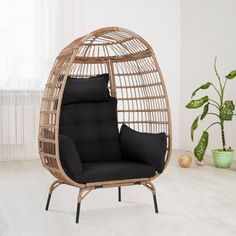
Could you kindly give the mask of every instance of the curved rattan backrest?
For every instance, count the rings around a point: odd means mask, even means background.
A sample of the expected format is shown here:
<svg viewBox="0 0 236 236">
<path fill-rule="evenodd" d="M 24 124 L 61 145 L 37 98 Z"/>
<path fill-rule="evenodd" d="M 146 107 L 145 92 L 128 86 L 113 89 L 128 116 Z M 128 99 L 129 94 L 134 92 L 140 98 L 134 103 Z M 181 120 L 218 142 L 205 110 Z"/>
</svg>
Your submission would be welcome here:
<svg viewBox="0 0 236 236">
<path fill-rule="evenodd" d="M 118 101 L 117 111 L 119 124 L 125 123 L 134 129 L 138 131 L 151 133 L 166 132 L 168 139 L 168 150 L 166 156 L 166 165 L 170 157 L 171 147 L 171 126 L 170 111 L 166 89 L 160 69 L 153 51 L 150 45 L 140 36 L 128 30 L 116 27 L 110 27 L 98 30 L 74 41 L 61 51 L 56 59 L 45 88 L 40 113 L 39 140 L 39 150 L 41 159 L 43 164 L 55 177 L 64 182 L 74 185 L 78 185 L 65 174 L 61 166 L 59 155 L 59 149 L 58 140 L 61 102 L 66 82 L 68 75 L 79 78 L 84 78 L 104 73 L 109 73 L 109 88 L 112 96 L 116 97 Z"/>
</svg>

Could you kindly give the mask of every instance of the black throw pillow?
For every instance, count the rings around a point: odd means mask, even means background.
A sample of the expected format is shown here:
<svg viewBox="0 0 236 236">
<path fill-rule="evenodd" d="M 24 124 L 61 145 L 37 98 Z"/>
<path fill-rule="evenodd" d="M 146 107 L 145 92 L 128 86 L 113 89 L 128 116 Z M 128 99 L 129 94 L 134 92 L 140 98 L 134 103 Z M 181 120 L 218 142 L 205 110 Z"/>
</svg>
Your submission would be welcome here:
<svg viewBox="0 0 236 236">
<path fill-rule="evenodd" d="M 62 166 L 66 173 L 70 176 L 76 174 L 78 175 L 82 173 L 82 164 L 79 155 L 75 146 L 73 142 L 68 136 L 64 135 L 59 135 L 59 146 L 60 158 Z"/>
<path fill-rule="evenodd" d="M 147 164 L 154 167 L 160 173 L 162 172 L 165 164 L 165 157 L 167 146 L 167 138 L 165 133 L 152 134 L 148 133 L 144 133 L 136 131 L 123 124 L 120 131 L 120 143 L 122 155 L 122 158 L 129 160 L 140 162 Z"/>
<path fill-rule="evenodd" d="M 109 78 L 109 74 L 102 74 L 94 77 L 86 78 L 74 78 L 68 77 L 65 88 L 62 103 L 63 105 L 81 102 L 104 102 L 109 100 L 110 98 L 109 90 L 108 90 L 107 86 Z"/>
</svg>

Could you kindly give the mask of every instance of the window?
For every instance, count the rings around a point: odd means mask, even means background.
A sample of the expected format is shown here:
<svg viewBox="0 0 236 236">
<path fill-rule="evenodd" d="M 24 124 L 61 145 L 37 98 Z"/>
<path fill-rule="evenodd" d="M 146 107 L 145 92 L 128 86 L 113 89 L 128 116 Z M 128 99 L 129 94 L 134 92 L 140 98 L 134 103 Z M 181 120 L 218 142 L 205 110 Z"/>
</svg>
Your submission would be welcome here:
<svg viewBox="0 0 236 236">
<path fill-rule="evenodd" d="M 0 89 L 38 89 L 42 87 L 47 77 L 48 68 L 47 31 L 48 25 L 47 18 L 47 13 L 48 9 L 47 5 L 47 1 L 41 0 L 9 0 L 5 1 L 1 0 L 0 15 Z"/>
</svg>

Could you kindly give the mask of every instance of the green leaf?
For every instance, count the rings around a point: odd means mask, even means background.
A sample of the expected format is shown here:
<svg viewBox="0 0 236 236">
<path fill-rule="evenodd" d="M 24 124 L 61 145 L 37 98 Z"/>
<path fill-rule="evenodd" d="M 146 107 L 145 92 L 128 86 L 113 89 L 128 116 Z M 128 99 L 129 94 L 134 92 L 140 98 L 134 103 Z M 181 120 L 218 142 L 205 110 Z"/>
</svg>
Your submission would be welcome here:
<svg viewBox="0 0 236 236">
<path fill-rule="evenodd" d="M 225 106 L 232 110 L 233 112 L 235 108 L 235 106 L 232 100 L 226 100 L 224 104 L 225 104 Z"/>
<path fill-rule="evenodd" d="M 207 131 L 203 131 L 203 133 L 200 139 L 198 144 L 194 149 L 194 154 L 196 158 L 200 161 L 202 161 L 206 151 L 206 149 L 208 145 L 208 141 L 209 135 Z"/>
<path fill-rule="evenodd" d="M 233 113 L 235 109 L 235 105 L 234 105 L 233 101 L 227 100 L 229 101 L 225 101 L 223 106 L 220 110 L 220 119 L 225 121 L 229 121 L 232 120 L 233 116 Z"/>
<path fill-rule="evenodd" d="M 224 76 L 228 79 L 234 79 L 236 76 L 236 70 L 231 71 L 228 75 Z"/>
<path fill-rule="evenodd" d="M 196 100 L 191 100 L 186 106 L 186 108 L 191 109 L 195 109 L 200 107 L 205 104 L 205 103 L 209 101 L 209 100 L 208 96 L 205 96 L 201 98 Z"/>
<path fill-rule="evenodd" d="M 196 130 L 198 126 L 199 115 L 194 121 L 191 127 L 191 138 L 193 142 L 194 133 L 194 130 Z"/>
<path fill-rule="evenodd" d="M 192 94 L 191 98 L 195 96 L 197 91 L 201 89 L 208 89 L 210 86 L 211 85 L 213 84 L 209 82 L 206 83 L 197 88 Z"/>
<path fill-rule="evenodd" d="M 205 105 L 203 111 L 201 115 L 200 119 L 203 120 L 207 113 L 209 108 L 209 103 L 208 103 L 206 104 Z"/>
</svg>

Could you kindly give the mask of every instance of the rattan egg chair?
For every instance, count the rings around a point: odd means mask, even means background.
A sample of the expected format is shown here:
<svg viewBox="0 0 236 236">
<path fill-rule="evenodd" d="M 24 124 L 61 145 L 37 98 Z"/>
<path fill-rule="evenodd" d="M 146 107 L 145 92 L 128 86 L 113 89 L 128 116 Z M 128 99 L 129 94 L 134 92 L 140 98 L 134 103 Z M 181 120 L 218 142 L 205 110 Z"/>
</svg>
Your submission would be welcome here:
<svg viewBox="0 0 236 236">
<path fill-rule="evenodd" d="M 161 174 L 168 164 L 171 155 L 171 117 L 167 93 L 159 66 L 152 48 L 142 37 L 128 30 L 118 27 L 103 28 L 79 38 L 63 49 L 57 57 L 47 81 L 42 100 L 40 113 L 39 136 L 38 134 L 39 154 L 44 167 L 57 179 L 50 185 L 46 208 L 48 211 L 51 195 L 54 189 L 62 184 L 65 184 L 80 188 L 77 200 L 76 224 L 79 222 L 80 205 L 82 200 L 92 190 L 97 188 L 118 187 L 118 200 L 121 201 L 121 187 L 139 184 L 144 186 L 152 192 L 156 214 L 158 212 L 155 187 L 151 181 Z M 81 147 L 73 144 L 74 134 L 86 139 L 87 136 L 96 131 L 98 126 L 102 123 L 102 135 L 99 135 L 104 139 L 107 135 L 105 146 L 107 149 L 114 149 L 114 145 L 109 143 L 109 136 L 113 129 L 115 129 L 116 142 L 123 142 L 124 147 L 121 152 L 123 156 L 123 150 L 130 152 L 134 159 L 127 161 L 123 157 L 121 160 L 113 160 L 113 154 L 106 154 L 107 150 L 101 148 L 101 143 L 95 145 L 91 143 L 91 148 L 87 147 L 86 152 L 94 151 L 95 154 L 97 149 L 106 156 L 102 161 L 94 154 L 94 156 L 90 153 L 92 159 L 87 162 L 82 154 L 83 150 L 81 142 L 78 145 Z M 73 86 L 72 84 L 69 90 L 69 81 L 104 81 L 99 79 L 100 77 L 107 77 L 107 88 L 109 95 L 106 94 L 105 102 L 102 99 L 98 101 L 95 93 L 83 92 L 79 87 L 78 92 L 74 91 L 77 85 Z M 162 162 L 162 167 L 158 169 L 155 166 L 151 166 L 152 161 L 160 160 L 158 153 L 153 153 L 152 149 L 155 151 L 155 146 L 158 146 L 158 141 L 155 143 L 153 140 L 157 138 L 158 133 L 166 134 L 166 148 L 164 153 L 164 159 L 159 161 Z M 92 114 L 92 121 L 96 123 L 98 119 L 109 119 L 105 117 L 107 113 L 112 114 L 112 126 L 100 122 L 95 125 L 86 123 L 86 125 L 71 127 L 70 119 L 77 124 L 76 119 L 82 119 L 81 116 L 83 116 L 83 122 Z M 147 154 L 147 159 L 153 158 L 146 163 L 146 160 L 135 159 L 140 153 L 135 153 L 141 147 L 145 156 Z M 82 96 L 80 102 L 73 100 L 70 105 L 70 91 L 75 93 L 73 96 Z M 76 172 L 75 175 L 71 175 L 67 168 L 64 166 L 69 165 Z M 107 112 L 107 105 L 98 105 L 112 103 L 112 112 Z M 144 141 L 150 139 L 155 144 L 150 147 L 149 143 L 146 147 Z M 60 139 L 65 134 L 72 139 Z M 98 106 L 104 107 L 105 111 L 99 110 Z M 74 159 L 81 155 L 82 160 Z M 89 173 L 96 172 L 92 178 Z M 74 160 L 77 164 L 69 163 Z M 134 147 L 129 147 L 134 142 Z M 85 85 L 85 91 L 89 86 Z M 147 170 L 146 174 L 143 171 L 146 168 Z M 107 158 L 111 158 L 112 163 Z M 86 127 L 89 127 L 88 133 Z M 75 109 L 82 109 L 77 111 Z M 95 140 L 99 142 L 102 140 Z M 93 109 L 96 108 L 94 113 Z"/>
</svg>

